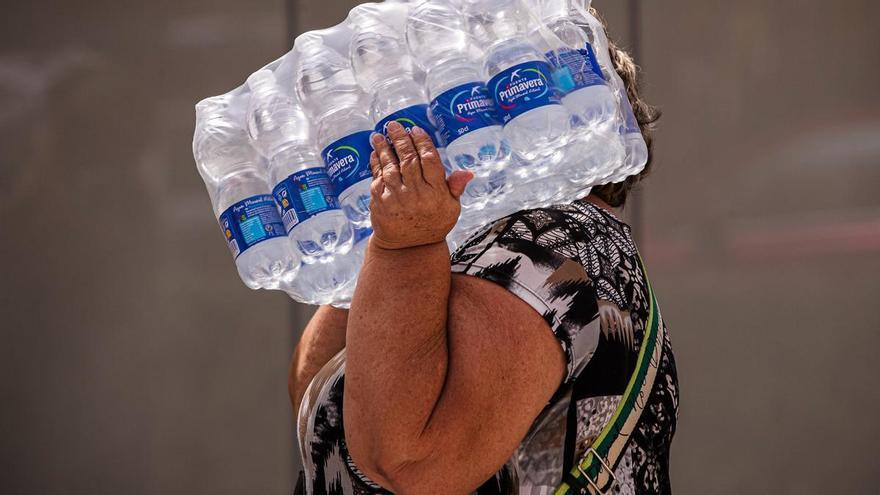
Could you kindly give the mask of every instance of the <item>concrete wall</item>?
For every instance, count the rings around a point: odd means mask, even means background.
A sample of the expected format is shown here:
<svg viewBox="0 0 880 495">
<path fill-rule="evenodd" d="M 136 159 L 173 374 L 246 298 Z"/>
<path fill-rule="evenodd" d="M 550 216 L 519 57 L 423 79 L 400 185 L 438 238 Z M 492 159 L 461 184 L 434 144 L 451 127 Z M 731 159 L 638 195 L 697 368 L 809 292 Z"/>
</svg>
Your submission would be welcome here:
<svg viewBox="0 0 880 495">
<path fill-rule="evenodd" d="M 288 44 L 282 3 L 219 1 L 162 2 L 106 1 L 3 3 L 4 30 L 0 30 L 0 216 L 2 223 L 0 257 L 8 261 L 2 272 L 0 367 L 0 494 L 195 494 L 286 493 L 291 483 L 292 447 L 285 372 L 293 339 L 290 305 L 285 295 L 249 292 L 238 279 L 191 156 L 195 101 L 237 85 L 249 71 L 282 53 Z"/>
<path fill-rule="evenodd" d="M 880 346 L 880 319 L 874 302 L 880 293 L 880 161 L 880 56 L 879 8 L 875 3 L 859 1 L 643 1 L 642 9 L 642 59 L 649 98 L 665 109 L 657 137 L 656 171 L 644 189 L 643 247 L 677 353 L 682 390 L 680 429 L 674 449 L 674 485 L 683 493 L 873 493 L 880 480 L 876 460 L 880 452 L 880 389 L 875 382 L 880 372 L 875 350 Z"/>
<path fill-rule="evenodd" d="M 291 42 L 287 32 L 323 27 L 340 19 L 352 4 L 344 1 L 250 2 L 187 0 L 164 2 L 57 1 L 4 3 L 0 49 L 0 255 L 7 263 L 0 279 L 0 491 L 5 494 L 224 494 L 288 492 L 296 462 L 285 387 L 287 358 L 308 311 L 277 294 L 251 292 L 239 284 L 190 155 L 194 102 L 240 83 L 248 72 L 284 52 Z M 595 0 L 624 46 L 638 37 L 647 97 L 666 111 L 657 134 L 655 171 L 627 214 L 638 220 L 642 246 L 676 348 L 682 387 L 681 421 L 673 453 L 673 478 L 677 493 L 872 493 L 880 478 L 875 459 L 880 455 L 880 388 L 873 382 L 880 373 L 874 354 L 880 343 L 880 318 L 874 304 L 880 289 L 880 134 L 878 5 L 863 0 L 819 1 Z"/>
</svg>

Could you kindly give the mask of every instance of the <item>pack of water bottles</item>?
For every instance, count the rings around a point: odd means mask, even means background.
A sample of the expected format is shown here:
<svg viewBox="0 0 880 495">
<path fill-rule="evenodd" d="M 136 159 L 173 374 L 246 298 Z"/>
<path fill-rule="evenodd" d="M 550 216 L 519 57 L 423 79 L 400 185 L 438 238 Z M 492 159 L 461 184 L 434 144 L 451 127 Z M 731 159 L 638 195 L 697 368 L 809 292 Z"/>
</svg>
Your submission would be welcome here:
<svg viewBox="0 0 880 495">
<path fill-rule="evenodd" d="M 239 274 L 248 287 L 283 290 L 302 303 L 348 306 L 371 232 L 369 215 L 371 134 L 384 132 L 387 122 L 397 121 L 407 129 L 417 125 L 431 134 L 448 172 L 465 169 L 475 174 L 462 199 L 462 216 L 448 240 L 453 249 L 475 230 L 515 211 L 582 198 L 595 185 L 617 182 L 641 171 L 647 160 L 647 150 L 621 80 L 613 68 L 604 29 L 585 4 L 561 0 L 422 0 L 409 2 L 389 1 L 355 6 L 342 24 L 298 36 L 290 52 L 247 77 L 246 83 L 228 93 L 199 101 L 193 146 L 195 159 Z"/>
</svg>

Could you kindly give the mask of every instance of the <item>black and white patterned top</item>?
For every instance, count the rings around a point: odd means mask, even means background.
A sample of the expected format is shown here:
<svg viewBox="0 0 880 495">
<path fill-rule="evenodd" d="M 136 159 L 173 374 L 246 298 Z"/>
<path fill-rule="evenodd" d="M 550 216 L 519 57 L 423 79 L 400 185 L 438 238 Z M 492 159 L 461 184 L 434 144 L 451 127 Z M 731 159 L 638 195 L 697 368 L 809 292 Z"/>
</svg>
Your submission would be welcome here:
<svg viewBox="0 0 880 495">
<path fill-rule="evenodd" d="M 480 495 L 549 495 L 610 420 L 633 372 L 648 317 L 647 282 L 628 226 L 608 212 L 588 202 L 578 201 L 570 204 L 518 212 L 478 232 L 452 255 L 452 271 L 484 278 L 505 287 L 540 313 L 547 321 L 565 352 L 568 370 L 563 384 L 536 420 L 518 448 L 501 470 L 473 493 Z M 300 411 L 298 430 L 304 468 L 295 492 L 319 495 L 388 493 L 362 474 L 351 460 L 344 441 L 342 401 L 344 382 L 344 350 L 322 369 L 312 381 Z M 656 365 L 656 378 L 637 426 L 615 470 L 616 483 L 610 492 L 618 494 L 670 494 L 669 451 L 676 424 L 678 405 L 678 386 L 675 365 L 668 337 L 663 337 L 661 358 Z"/>
</svg>

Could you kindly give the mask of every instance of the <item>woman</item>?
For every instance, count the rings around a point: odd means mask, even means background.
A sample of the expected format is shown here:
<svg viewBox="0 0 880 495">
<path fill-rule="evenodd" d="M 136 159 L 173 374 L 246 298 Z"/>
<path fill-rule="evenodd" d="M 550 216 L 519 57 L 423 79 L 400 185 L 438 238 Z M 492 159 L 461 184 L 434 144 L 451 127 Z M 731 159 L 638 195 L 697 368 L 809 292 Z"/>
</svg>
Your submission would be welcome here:
<svg viewBox="0 0 880 495">
<path fill-rule="evenodd" d="M 615 214 L 640 176 L 595 189 L 587 198 L 568 204 L 516 213 L 489 226 L 451 256 L 444 239 L 459 217 L 459 199 L 471 175 L 459 171 L 446 178 L 437 154 L 425 132 L 415 127 L 410 136 L 399 126 L 388 125 L 393 147 L 376 135 L 371 163 L 374 174 L 371 207 L 374 230 L 350 312 L 322 306 L 308 325 L 292 359 L 289 388 L 295 411 L 299 411 L 298 431 L 304 467 L 295 493 L 326 494 L 400 493 L 405 494 L 549 494 L 568 477 L 615 414 L 638 363 L 645 363 L 652 380 L 632 407 L 637 410 L 615 456 L 595 455 L 611 463 L 593 493 L 669 493 L 668 458 L 677 414 L 678 392 L 674 360 L 661 318 L 651 316 L 651 294 L 629 229 Z M 660 115 L 639 99 L 635 65 L 629 56 L 612 45 L 613 62 L 625 85 L 649 146 L 650 126 Z M 639 358 L 648 324 L 659 331 L 653 359 Z"/>
</svg>

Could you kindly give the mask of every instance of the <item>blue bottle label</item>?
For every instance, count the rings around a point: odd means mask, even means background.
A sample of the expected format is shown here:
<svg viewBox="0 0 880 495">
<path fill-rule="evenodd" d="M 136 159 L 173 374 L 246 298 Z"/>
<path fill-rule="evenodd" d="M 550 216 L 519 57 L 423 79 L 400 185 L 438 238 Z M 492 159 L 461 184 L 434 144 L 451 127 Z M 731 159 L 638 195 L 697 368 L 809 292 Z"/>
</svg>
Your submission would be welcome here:
<svg viewBox="0 0 880 495">
<path fill-rule="evenodd" d="M 273 197 L 267 194 L 250 197 L 236 203 L 229 207 L 219 216 L 218 221 L 222 229 L 232 256 L 236 258 L 251 247 L 263 241 L 286 235 L 285 230 Z"/>
<path fill-rule="evenodd" d="M 326 211 L 339 209 L 337 198 L 326 171 L 323 167 L 315 167 L 296 172 L 275 186 L 273 190 L 273 195 L 282 213 L 281 217 L 285 228 L 288 233 L 300 223 L 316 215 Z"/>
<path fill-rule="evenodd" d="M 591 45 L 587 42 L 584 49 L 563 48 L 559 50 L 547 52 L 547 57 L 555 68 L 553 75 L 554 82 L 561 92 L 566 93 L 587 87 L 606 84 L 606 82 Z"/>
<path fill-rule="evenodd" d="M 373 131 L 365 130 L 344 137 L 332 143 L 323 149 L 322 154 L 327 173 L 335 191 L 340 194 L 353 185 L 358 183 L 365 179 L 371 178 L 372 174 L 369 165 L 369 161 L 372 150 L 370 139 Z"/>
<path fill-rule="evenodd" d="M 353 244 L 357 244 L 369 237 L 373 233 L 373 229 L 369 227 L 365 228 L 359 229 L 354 229 Z"/>
<path fill-rule="evenodd" d="M 485 84 L 481 82 L 471 82 L 457 86 L 438 95 L 431 103 L 430 110 L 438 131 L 441 143 L 445 146 L 462 136 L 470 132 L 493 125 L 500 125 L 494 102 Z"/>
<path fill-rule="evenodd" d="M 380 120 L 375 127 L 376 133 L 381 133 L 387 137 L 387 131 L 386 127 L 389 122 L 396 121 L 402 125 L 408 132 L 412 127 L 417 125 L 427 132 L 432 139 L 435 146 L 439 147 L 440 145 L 436 136 L 436 131 L 435 127 L 429 119 L 427 112 L 428 108 L 428 104 L 419 104 L 402 109 L 391 114 Z"/>
<path fill-rule="evenodd" d="M 498 73 L 489 80 L 488 87 L 498 107 L 502 122 L 505 124 L 514 118 L 528 111 L 538 107 L 560 103 L 560 98 L 557 90 L 552 80 L 553 69 L 549 63 L 542 61 L 533 61 L 519 64 Z"/>
</svg>

